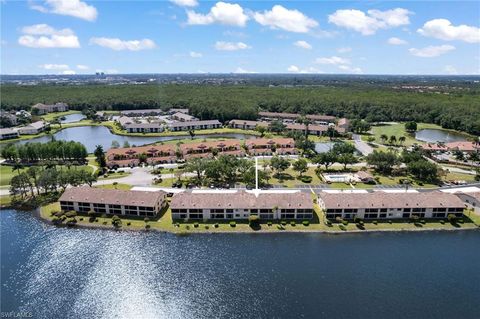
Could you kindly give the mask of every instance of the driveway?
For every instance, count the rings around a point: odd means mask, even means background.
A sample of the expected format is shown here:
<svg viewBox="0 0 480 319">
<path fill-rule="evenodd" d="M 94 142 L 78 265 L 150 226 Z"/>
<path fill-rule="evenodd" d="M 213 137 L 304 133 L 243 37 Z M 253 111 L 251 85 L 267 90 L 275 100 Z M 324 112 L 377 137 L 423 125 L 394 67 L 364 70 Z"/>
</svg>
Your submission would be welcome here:
<svg viewBox="0 0 480 319">
<path fill-rule="evenodd" d="M 361 140 L 361 136 L 357 134 L 353 134 L 352 136 L 355 143 L 356 148 L 363 154 L 361 155 L 368 155 L 373 152 L 373 148 L 365 142 Z"/>
</svg>

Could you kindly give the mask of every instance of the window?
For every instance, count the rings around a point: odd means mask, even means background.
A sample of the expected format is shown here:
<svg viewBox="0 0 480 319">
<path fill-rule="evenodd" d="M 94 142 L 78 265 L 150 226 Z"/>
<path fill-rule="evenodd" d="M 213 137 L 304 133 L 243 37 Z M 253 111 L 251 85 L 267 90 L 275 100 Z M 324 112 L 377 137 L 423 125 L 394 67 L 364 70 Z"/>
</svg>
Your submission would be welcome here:
<svg viewBox="0 0 480 319">
<path fill-rule="evenodd" d="M 410 213 L 403 213 L 402 217 L 405 218 L 409 218 L 410 217 Z"/>
<path fill-rule="evenodd" d="M 412 210 L 409 208 L 405 208 L 404 207 L 403 212 L 409 212 Z"/>
</svg>

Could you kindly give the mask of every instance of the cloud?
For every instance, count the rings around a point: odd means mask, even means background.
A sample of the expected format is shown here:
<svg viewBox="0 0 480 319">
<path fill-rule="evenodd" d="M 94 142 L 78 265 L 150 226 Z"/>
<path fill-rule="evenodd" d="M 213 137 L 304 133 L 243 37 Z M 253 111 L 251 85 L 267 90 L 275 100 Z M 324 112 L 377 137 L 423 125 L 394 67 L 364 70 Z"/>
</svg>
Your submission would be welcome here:
<svg viewBox="0 0 480 319">
<path fill-rule="evenodd" d="M 252 48 L 246 44 L 242 42 L 235 42 L 237 43 L 231 42 L 217 41 L 215 44 L 215 48 L 216 50 L 227 51 L 231 51 L 242 50 Z"/>
<path fill-rule="evenodd" d="M 192 51 L 189 53 L 190 57 L 195 58 L 201 58 L 203 56 L 202 53 Z"/>
<path fill-rule="evenodd" d="M 331 56 L 333 57 L 327 57 L 317 58 L 315 61 L 315 63 L 321 64 L 340 65 L 350 64 L 350 60 L 348 59 L 336 56 Z"/>
<path fill-rule="evenodd" d="M 450 65 L 446 65 L 444 68 L 444 70 L 447 74 L 454 75 L 458 74 L 458 72 L 454 66 Z"/>
<path fill-rule="evenodd" d="M 85 65 L 78 64 L 76 67 L 78 68 L 76 69 L 83 70 L 88 70 L 89 68 L 89 66 Z"/>
<path fill-rule="evenodd" d="M 95 21 L 97 17 L 98 13 L 95 7 L 87 4 L 79 0 L 45 0 L 43 5 L 39 5 L 33 2 L 29 5 L 31 9 L 39 11 L 43 13 L 51 13 L 76 17 L 82 19 L 89 21 Z"/>
<path fill-rule="evenodd" d="M 349 73 L 359 74 L 363 73 L 361 68 L 357 67 L 351 67 L 347 65 L 340 65 L 337 67 L 341 70 L 345 71 Z"/>
<path fill-rule="evenodd" d="M 186 7 L 194 7 L 198 5 L 198 4 L 197 0 L 171 0 L 169 1 L 179 6 Z"/>
<path fill-rule="evenodd" d="M 388 39 L 387 43 L 393 45 L 403 45 L 408 44 L 408 42 L 399 38 L 395 37 L 392 37 Z"/>
<path fill-rule="evenodd" d="M 268 26 L 272 29 L 281 29 L 287 31 L 300 33 L 304 33 L 308 32 L 313 28 L 318 26 L 318 22 L 312 19 L 305 15 L 301 12 L 297 10 L 289 10 L 284 7 L 280 5 L 274 5 L 270 11 L 265 10 L 264 13 L 256 12 L 252 15 L 255 21 L 264 26 Z"/>
<path fill-rule="evenodd" d="M 233 4 L 222 2 L 217 2 L 210 10 L 209 14 L 203 14 L 197 13 L 192 10 L 187 11 L 187 18 L 188 16 L 187 24 L 192 25 L 207 25 L 217 23 L 225 25 L 229 25 L 241 27 L 245 26 L 247 21 L 249 18 L 244 12 L 243 8 L 237 4 Z"/>
<path fill-rule="evenodd" d="M 345 9 L 336 11 L 328 17 L 329 22 L 341 27 L 359 32 L 363 35 L 374 35 L 378 29 L 385 29 L 410 24 L 409 15 L 413 13 L 404 8 L 397 8 L 390 10 L 383 11 L 375 10 L 368 10 L 367 13 L 360 10 L 352 9 Z"/>
<path fill-rule="evenodd" d="M 292 72 L 296 73 L 300 72 L 300 71 L 299 67 L 298 67 L 294 65 L 290 65 L 287 69 L 288 72 Z"/>
<path fill-rule="evenodd" d="M 347 53 L 352 51 L 352 48 L 348 47 L 341 47 L 343 48 L 338 48 L 337 51 L 339 53 Z"/>
<path fill-rule="evenodd" d="M 249 70 L 246 70 L 240 67 L 236 67 L 238 68 L 234 71 L 234 73 L 249 74 L 257 73 L 257 72 Z"/>
<path fill-rule="evenodd" d="M 423 48 L 419 49 L 415 48 L 410 48 L 409 51 L 414 56 L 427 58 L 440 56 L 448 52 L 456 49 L 454 46 L 450 45 L 442 45 L 438 46 L 430 46 Z"/>
<path fill-rule="evenodd" d="M 475 27 L 471 26 L 463 25 L 456 26 L 452 25 L 450 21 L 446 19 L 434 19 L 425 23 L 423 27 L 417 30 L 417 32 L 424 36 L 431 37 L 438 39 L 449 41 L 457 40 L 466 42 L 471 43 L 480 43 L 480 28 Z"/>
<path fill-rule="evenodd" d="M 18 42 L 20 45 L 33 48 L 79 48 L 80 44 L 77 37 L 72 30 L 67 28 L 65 29 L 57 30 L 46 24 L 35 24 L 37 25 L 26 26 L 21 29 L 23 35 L 19 37 Z"/>
<path fill-rule="evenodd" d="M 306 69 L 300 69 L 298 66 L 294 65 L 290 65 L 287 69 L 288 72 L 295 73 L 324 73 L 316 68 L 310 67 Z"/>
<path fill-rule="evenodd" d="M 152 49 L 156 47 L 155 42 L 149 39 L 135 40 L 123 40 L 116 38 L 94 37 L 90 39 L 90 44 L 94 44 L 114 50 L 119 51 L 123 50 L 138 51 L 143 50 Z"/>
<path fill-rule="evenodd" d="M 73 70 L 66 70 L 61 73 L 64 75 L 74 75 L 77 73 Z"/>
<path fill-rule="evenodd" d="M 312 47 L 308 42 L 301 40 L 294 42 L 294 45 L 301 48 L 306 49 L 312 49 Z"/>
<path fill-rule="evenodd" d="M 65 64 L 41 64 L 43 65 L 39 65 L 39 69 L 40 68 L 47 70 L 68 70 L 69 68 L 69 66 Z"/>
</svg>

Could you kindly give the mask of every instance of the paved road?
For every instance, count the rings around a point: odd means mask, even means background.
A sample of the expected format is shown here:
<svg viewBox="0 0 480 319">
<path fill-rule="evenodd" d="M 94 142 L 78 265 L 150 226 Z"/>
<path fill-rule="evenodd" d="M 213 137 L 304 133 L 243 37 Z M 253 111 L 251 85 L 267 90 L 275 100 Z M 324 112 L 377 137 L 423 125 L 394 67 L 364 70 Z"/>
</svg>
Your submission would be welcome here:
<svg viewBox="0 0 480 319">
<path fill-rule="evenodd" d="M 361 136 L 357 134 L 353 134 L 352 136 L 355 143 L 356 148 L 364 155 L 367 155 L 373 152 L 373 148 L 370 146 L 365 142 L 361 140 Z"/>
</svg>

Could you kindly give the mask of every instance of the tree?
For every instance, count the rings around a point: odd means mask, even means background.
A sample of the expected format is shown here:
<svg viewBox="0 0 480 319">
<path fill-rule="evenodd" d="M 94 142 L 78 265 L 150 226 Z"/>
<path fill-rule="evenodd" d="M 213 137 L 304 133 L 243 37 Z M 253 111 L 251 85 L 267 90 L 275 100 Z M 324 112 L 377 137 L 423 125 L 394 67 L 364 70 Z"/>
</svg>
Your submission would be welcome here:
<svg viewBox="0 0 480 319">
<path fill-rule="evenodd" d="M 337 161 L 342 164 L 344 165 L 344 170 L 346 170 L 347 166 L 347 165 L 351 165 L 357 163 L 358 161 L 357 157 L 354 155 L 350 153 L 346 153 L 338 156 Z"/>
<path fill-rule="evenodd" d="M 330 151 L 329 152 L 321 153 L 314 157 L 313 162 L 319 164 L 319 165 L 323 165 L 325 166 L 325 170 L 328 170 L 328 167 L 335 163 L 337 160 L 337 156 L 334 152 Z"/>
<path fill-rule="evenodd" d="M 374 166 L 375 170 L 382 173 L 390 173 L 395 165 L 399 163 L 397 155 L 393 152 L 389 151 L 387 152 L 375 150 L 366 157 L 367 162 L 369 165 Z"/>
<path fill-rule="evenodd" d="M 293 163 L 293 169 L 298 172 L 299 172 L 299 176 L 300 176 L 308 170 L 308 164 L 306 160 L 302 158 L 299 159 Z"/>
<path fill-rule="evenodd" d="M 299 137 L 295 139 L 295 147 L 301 150 L 303 154 L 310 154 L 314 153 L 315 147 L 315 143 L 306 137 L 302 135 L 299 136 Z"/>
<path fill-rule="evenodd" d="M 417 129 L 417 123 L 413 121 L 410 121 L 405 123 L 405 130 L 410 133 L 412 133 L 416 131 Z"/>
<path fill-rule="evenodd" d="M 265 126 L 261 125 L 257 125 L 255 128 L 255 129 L 259 134 L 260 132 L 261 137 L 264 137 L 265 133 L 267 130 Z"/>
<path fill-rule="evenodd" d="M 113 140 L 111 144 L 111 148 L 114 148 L 115 149 L 120 147 L 120 145 L 118 141 L 117 140 Z"/>
<path fill-rule="evenodd" d="M 106 160 L 104 151 L 102 146 L 101 145 L 97 145 L 94 152 L 95 158 L 96 156 L 96 161 L 101 168 L 107 167 L 106 166 Z"/>
<path fill-rule="evenodd" d="M 397 141 L 397 140 L 396 136 L 392 135 L 391 137 L 390 135 L 389 142 L 391 145 L 396 145 Z"/>
<path fill-rule="evenodd" d="M 380 138 L 382 142 L 382 144 L 385 144 L 388 139 L 388 136 L 385 134 L 381 134 Z"/>
<path fill-rule="evenodd" d="M 195 136 L 195 131 L 192 129 L 188 131 L 191 138 L 192 140 Z"/>
<path fill-rule="evenodd" d="M 12 166 L 12 171 L 17 171 L 17 174 L 20 174 L 21 169 L 23 169 L 23 165 L 21 163 L 17 162 L 15 162 Z"/>
<path fill-rule="evenodd" d="M 248 171 L 244 173 L 241 177 L 244 183 L 248 186 L 254 187 L 255 185 L 255 168 L 252 166 Z M 258 170 L 258 181 L 259 187 L 262 187 L 267 186 L 269 178 L 270 178 L 269 174 L 266 171 L 262 170 Z"/>
<path fill-rule="evenodd" d="M 465 156 L 463 152 L 459 150 L 455 150 L 453 153 L 454 156 L 456 160 L 460 161 L 464 161 L 465 160 Z"/>
<path fill-rule="evenodd" d="M 285 158 L 278 156 L 274 156 L 271 158 L 270 165 L 272 168 L 272 169 L 277 171 L 277 176 L 280 176 L 281 178 L 281 172 L 289 168 L 288 167 L 290 166 L 290 162 Z"/>
<path fill-rule="evenodd" d="M 197 185 L 202 185 L 203 178 L 203 174 L 207 166 L 207 160 L 203 158 L 194 158 L 192 159 L 187 161 L 186 165 L 185 166 L 185 171 L 195 173 L 197 176 Z"/>
<path fill-rule="evenodd" d="M 269 126 L 269 130 L 272 132 L 279 133 L 283 132 L 286 128 L 286 126 L 282 121 L 276 120 L 271 122 L 270 122 Z"/>
<path fill-rule="evenodd" d="M 407 172 L 415 177 L 417 180 L 425 182 L 437 182 L 439 174 L 437 165 L 426 160 L 422 159 L 421 160 L 413 161 L 407 164 Z"/>
<path fill-rule="evenodd" d="M 129 148 L 130 146 L 130 145 L 128 141 L 129 140 L 125 140 L 123 144 L 123 148 Z"/>
<path fill-rule="evenodd" d="M 406 137 L 404 136 L 400 136 L 398 140 L 401 145 L 403 145 L 406 140 Z"/>
<path fill-rule="evenodd" d="M 35 166 L 32 166 L 28 168 L 27 173 L 29 177 L 33 179 L 33 184 L 37 191 L 38 196 L 39 194 L 39 186 L 38 181 L 41 170 L 39 167 Z"/>
<path fill-rule="evenodd" d="M 338 155 L 347 154 L 354 154 L 356 151 L 355 145 L 343 142 L 338 142 L 334 144 L 331 150 L 332 152 L 338 156 Z"/>
</svg>

